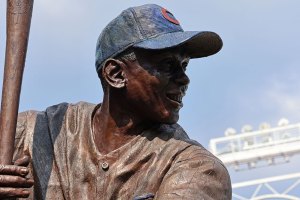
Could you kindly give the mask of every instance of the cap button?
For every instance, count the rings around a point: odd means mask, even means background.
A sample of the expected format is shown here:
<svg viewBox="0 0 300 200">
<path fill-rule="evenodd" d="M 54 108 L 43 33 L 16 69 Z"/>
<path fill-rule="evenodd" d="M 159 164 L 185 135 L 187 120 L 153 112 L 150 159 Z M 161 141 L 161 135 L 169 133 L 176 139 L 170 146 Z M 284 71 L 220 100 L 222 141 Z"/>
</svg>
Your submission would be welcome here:
<svg viewBox="0 0 300 200">
<path fill-rule="evenodd" d="M 104 171 L 108 170 L 109 166 L 110 165 L 106 162 L 103 162 L 101 165 L 101 166 Z"/>
</svg>

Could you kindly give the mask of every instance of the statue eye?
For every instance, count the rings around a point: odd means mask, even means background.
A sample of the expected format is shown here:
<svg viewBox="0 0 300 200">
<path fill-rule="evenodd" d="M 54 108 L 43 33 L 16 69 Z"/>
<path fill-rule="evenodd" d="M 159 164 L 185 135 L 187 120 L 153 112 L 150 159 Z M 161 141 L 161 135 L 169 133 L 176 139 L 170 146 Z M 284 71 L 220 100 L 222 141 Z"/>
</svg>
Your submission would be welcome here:
<svg viewBox="0 0 300 200">
<path fill-rule="evenodd" d="M 183 70 L 186 71 L 188 64 L 188 62 L 183 62 L 182 65 Z"/>
<path fill-rule="evenodd" d="M 186 62 L 182 63 L 182 67 L 183 71 L 187 71 L 186 70 L 188 64 L 189 63 Z"/>
<path fill-rule="evenodd" d="M 171 73 L 176 73 L 181 70 L 186 71 L 187 66 L 188 64 L 188 60 L 184 60 L 181 62 L 178 60 L 171 57 L 172 58 L 167 58 L 162 60 L 160 63 L 160 70 L 164 72 Z"/>
</svg>

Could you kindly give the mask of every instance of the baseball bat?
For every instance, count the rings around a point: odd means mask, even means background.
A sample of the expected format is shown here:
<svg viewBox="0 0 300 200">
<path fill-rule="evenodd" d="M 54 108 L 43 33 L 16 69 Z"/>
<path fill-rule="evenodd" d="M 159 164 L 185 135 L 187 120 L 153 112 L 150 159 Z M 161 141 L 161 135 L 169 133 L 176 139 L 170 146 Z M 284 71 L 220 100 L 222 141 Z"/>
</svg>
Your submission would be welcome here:
<svg viewBox="0 0 300 200">
<path fill-rule="evenodd" d="M 7 4 L 6 45 L 5 62 L 3 82 L 0 121 L 0 164 L 12 164 L 14 149 L 14 144 L 17 120 L 21 87 L 22 79 L 24 68 L 30 27 L 33 5 L 33 0 L 7 0 Z"/>
</svg>

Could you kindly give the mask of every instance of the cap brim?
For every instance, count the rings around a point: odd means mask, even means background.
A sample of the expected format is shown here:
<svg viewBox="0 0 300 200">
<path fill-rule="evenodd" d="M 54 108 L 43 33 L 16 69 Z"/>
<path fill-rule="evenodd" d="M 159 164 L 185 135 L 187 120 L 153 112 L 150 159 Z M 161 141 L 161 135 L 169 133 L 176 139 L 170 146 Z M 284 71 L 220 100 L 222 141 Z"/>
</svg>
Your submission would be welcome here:
<svg viewBox="0 0 300 200">
<path fill-rule="evenodd" d="M 219 35 L 213 32 L 204 32 L 188 31 L 183 32 L 176 32 L 164 34 L 144 41 L 138 43 L 133 45 L 133 47 L 146 49 L 153 50 L 160 50 L 177 47 L 178 46 L 183 46 L 186 52 L 191 58 L 195 58 L 206 57 L 212 55 L 216 53 L 221 49 L 223 44 L 221 39 Z"/>
</svg>

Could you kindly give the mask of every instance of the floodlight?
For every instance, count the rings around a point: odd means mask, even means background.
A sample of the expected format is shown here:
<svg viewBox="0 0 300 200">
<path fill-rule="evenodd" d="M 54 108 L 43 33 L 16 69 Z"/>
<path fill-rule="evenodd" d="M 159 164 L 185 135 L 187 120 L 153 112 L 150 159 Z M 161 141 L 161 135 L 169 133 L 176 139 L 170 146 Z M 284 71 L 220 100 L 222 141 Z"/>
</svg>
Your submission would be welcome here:
<svg viewBox="0 0 300 200">
<path fill-rule="evenodd" d="M 241 130 L 242 133 L 250 132 L 254 130 L 253 129 L 251 125 L 244 125 Z"/>
<path fill-rule="evenodd" d="M 224 133 L 225 136 L 229 136 L 234 135 L 236 134 L 236 130 L 232 128 L 227 128 Z"/>
<path fill-rule="evenodd" d="M 264 130 L 272 128 L 271 127 L 271 125 L 269 123 L 265 122 L 261 123 L 259 126 L 259 130 Z"/>
<path fill-rule="evenodd" d="M 285 126 L 289 125 L 289 120 L 285 118 L 281 118 L 278 122 L 278 126 Z"/>
</svg>

